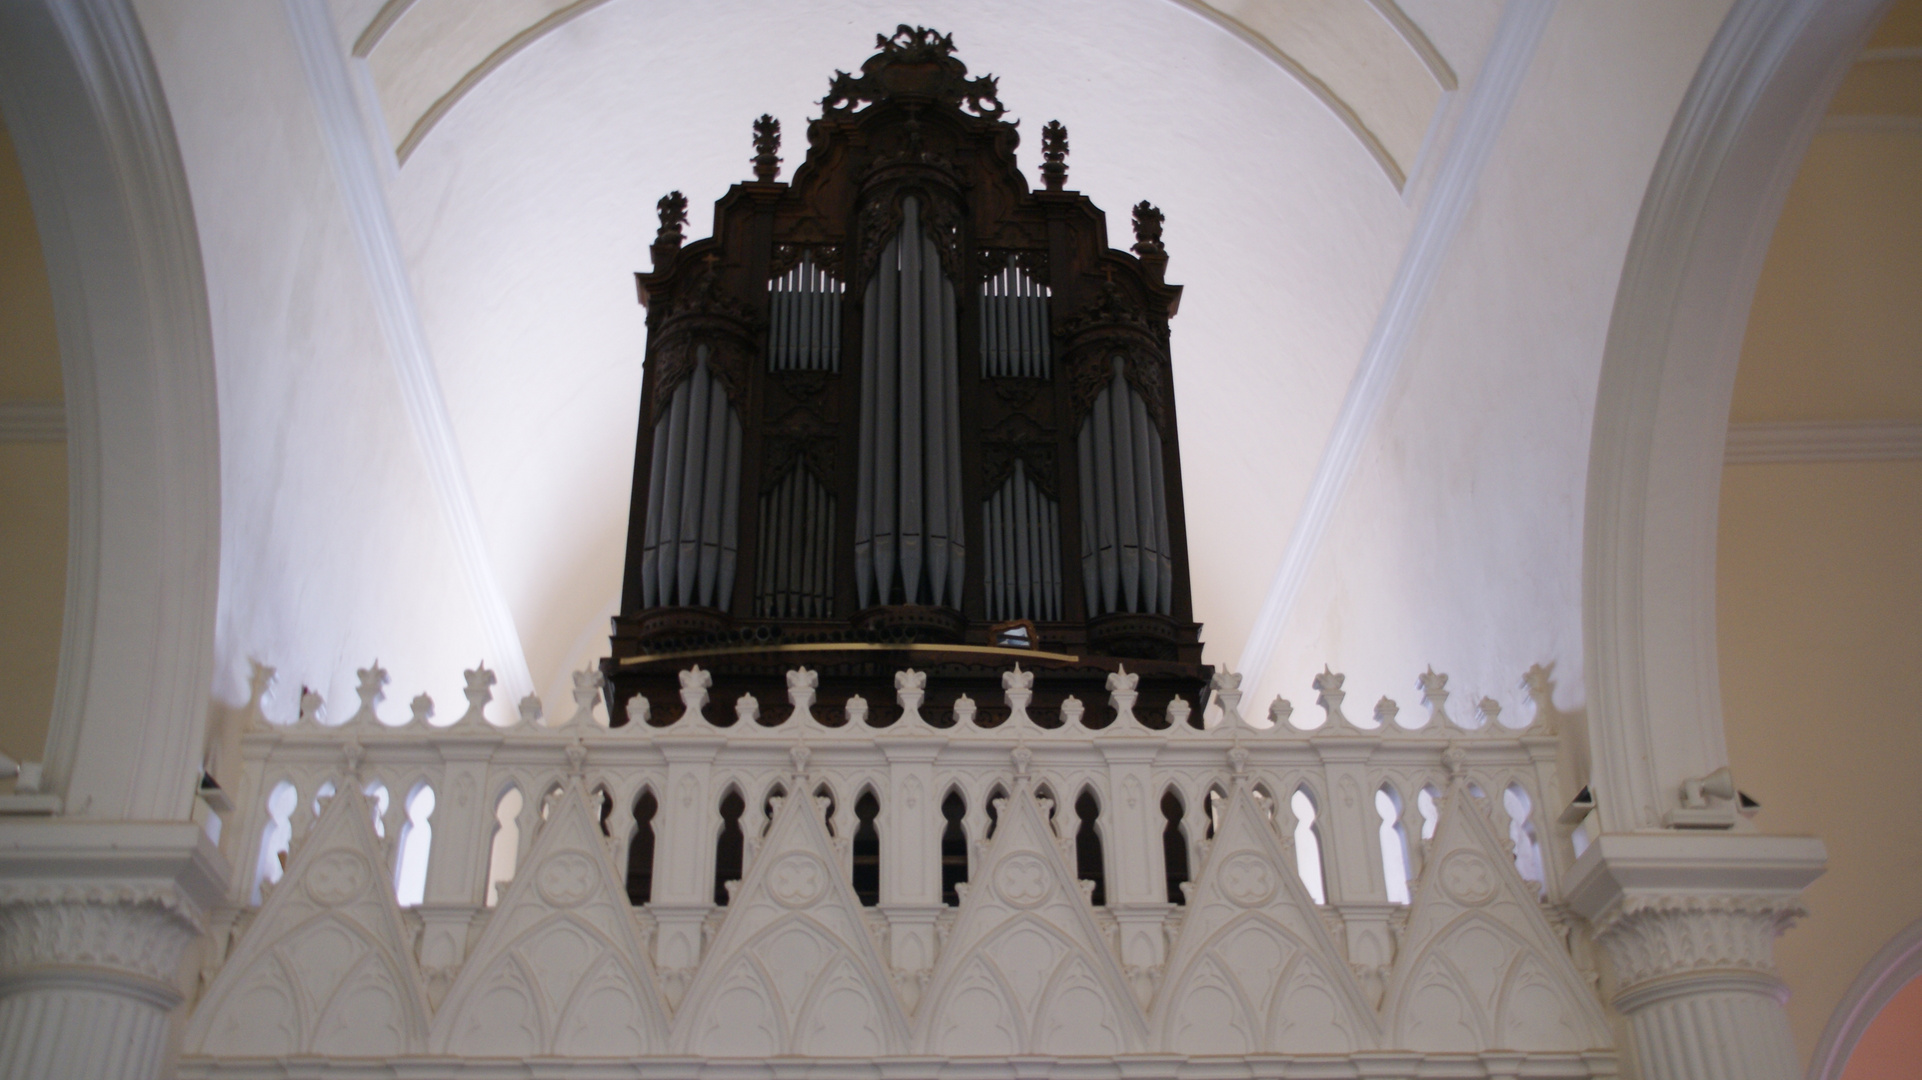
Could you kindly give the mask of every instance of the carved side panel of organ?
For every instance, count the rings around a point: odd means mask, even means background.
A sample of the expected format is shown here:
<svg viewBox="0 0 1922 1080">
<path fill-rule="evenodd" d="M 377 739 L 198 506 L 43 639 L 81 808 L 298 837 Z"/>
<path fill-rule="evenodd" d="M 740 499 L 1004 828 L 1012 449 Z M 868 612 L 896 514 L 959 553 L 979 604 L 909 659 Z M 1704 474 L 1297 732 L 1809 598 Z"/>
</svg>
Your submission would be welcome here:
<svg viewBox="0 0 1922 1080">
<path fill-rule="evenodd" d="M 900 200 L 901 226 L 881 252 L 864 297 L 860 429 L 854 550 L 859 606 L 902 604 L 960 607 L 966 564 L 962 502 L 956 297 L 943 268 L 938 243 L 923 226 L 922 202 L 911 193 Z"/>
<path fill-rule="evenodd" d="M 700 344 L 692 370 L 673 390 L 668 407 L 655 423 L 642 566 L 643 593 L 647 606 L 721 606 L 732 593 L 738 555 L 739 493 L 743 437 L 741 420 L 709 364 L 710 348 Z"/>
</svg>

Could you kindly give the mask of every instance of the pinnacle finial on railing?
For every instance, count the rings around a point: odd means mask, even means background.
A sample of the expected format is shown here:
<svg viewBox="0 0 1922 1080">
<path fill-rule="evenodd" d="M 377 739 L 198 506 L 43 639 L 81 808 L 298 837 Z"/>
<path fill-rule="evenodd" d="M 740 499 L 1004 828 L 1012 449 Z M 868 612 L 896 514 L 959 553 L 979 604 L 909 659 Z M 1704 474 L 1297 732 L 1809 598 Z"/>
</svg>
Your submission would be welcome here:
<svg viewBox="0 0 1922 1080">
<path fill-rule="evenodd" d="M 1115 724 L 1117 728 L 1141 726 L 1133 710 L 1138 694 L 1139 675 L 1126 672 L 1125 665 L 1118 665 L 1118 671 L 1107 676 L 1106 685 L 1110 695 L 1109 703 L 1115 714 Z"/>
<path fill-rule="evenodd" d="M 497 681 L 496 673 L 486 668 L 484 660 L 474 669 L 464 670 L 464 695 L 468 703 L 467 709 L 455 724 L 467 728 L 483 728 L 488 726 L 484 713 L 485 706 L 492 700 L 493 688 Z"/>
<path fill-rule="evenodd" d="M 1272 730 L 1282 730 L 1291 724 L 1293 705 L 1286 699 L 1278 695 L 1268 709 L 1268 716 L 1273 726 Z"/>
<path fill-rule="evenodd" d="M 359 700 L 359 707 L 348 722 L 365 726 L 379 726 L 379 720 L 375 706 L 385 698 L 384 687 L 390 682 L 389 675 L 376 659 L 369 667 L 357 670 L 357 693 Z"/>
<path fill-rule="evenodd" d="M 1391 730 L 1396 726 L 1399 709 L 1398 703 L 1383 695 L 1376 704 L 1373 717 L 1378 728 L 1384 730 Z"/>
<path fill-rule="evenodd" d="M 1434 671 L 1431 664 L 1418 678 L 1418 686 L 1422 693 L 1423 704 L 1430 710 L 1429 724 L 1437 726 L 1452 722 L 1446 711 L 1446 703 L 1450 693 L 1446 690 L 1448 675 Z"/>
<path fill-rule="evenodd" d="M 712 675 L 696 664 L 678 674 L 679 694 L 684 704 L 686 718 L 697 721 L 706 719 L 704 711 L 709 699 L 709 692 L 713 684 Z"/>
<path fill-rule="evenodd" d="M 1346 693 L 1342 688 L 1345 681 L 1345 675 L 1333 672 L 1326 664 L 1323 672 L 1313 678 L 1312 687 L 1318 691 L 1317 703 L 1326 711 L 1324 729 L 1333 729 L 1350 725 L 1341 708 Z"/>
<path fill-rule="evenodd" d="M 792 707 L 791 720 L 806 723 L 816 722 L 811 709 L 818 693 L 819 681 L 818 673 L 804 666 L 788 671 L 785 677 L 789 702 Z"/>
<path fill-rule="evenodd" d="M 1220 703 L 1222 711 L 1221 727 L 1232 728 L 1243 726 L 1245 722 L 1239 712 L 1239 705 L 1242 695 L 1241 686 L 1242 676 L 1223 667 L 1217 669 L 1211 678 L 1210 686 Z"/>
</svg>

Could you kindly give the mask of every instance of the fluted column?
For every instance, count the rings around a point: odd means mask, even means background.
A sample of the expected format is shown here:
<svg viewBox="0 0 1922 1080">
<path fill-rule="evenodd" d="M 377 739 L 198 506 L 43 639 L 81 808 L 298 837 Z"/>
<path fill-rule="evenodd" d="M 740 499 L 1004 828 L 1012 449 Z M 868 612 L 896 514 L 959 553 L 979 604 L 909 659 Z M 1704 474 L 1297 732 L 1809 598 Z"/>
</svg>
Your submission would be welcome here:
<svg viewBox="0 0 1922 1080">
<path fill-rule="evenodd" d="M 170 1013 L 184 1001 L 180 971 L 186 950 L 202 934 L 204 910 L 218 899 L 226 868 L 217 851 L 193 824 L 40 821 L 0 824 L 0 1080 L 83 1078 L 90 1080 L 142 1080 L 163 1075 L 168 1062 Z"/>
<path fill-rule="evenodd" d="M 1570 872 L 1569 903 L 1586 918 L 1607 964 L 1610 1002 L 1629 1022 L 1631 1047 L 1644 1080 L 1796 1080 L 1802 1072 L 1784 1008 L 1787 993 L 1772 964 L 1773 942 L 1804 913 L 1798 894 L 1822 872 L 1826 855 L 1818 839 L 1745 834 L 1668 832 L 1605 835 L 1592 844 Z"/>
</svg>

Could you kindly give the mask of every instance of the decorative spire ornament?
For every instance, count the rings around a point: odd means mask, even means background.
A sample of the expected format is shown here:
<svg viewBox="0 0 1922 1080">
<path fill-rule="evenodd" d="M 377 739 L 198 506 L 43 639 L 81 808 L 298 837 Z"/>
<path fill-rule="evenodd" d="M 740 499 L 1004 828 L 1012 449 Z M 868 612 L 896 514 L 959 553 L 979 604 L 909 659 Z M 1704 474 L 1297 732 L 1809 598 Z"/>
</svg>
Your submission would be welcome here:
<svg viewBox="0 0 1922 1080">
<path fill-rule="evenodd" d="M 1047 191 L 1063 191 L 1067 173 L 1065 159 L 1068 153 L 1067 128 L 1056 119 L 1043 128 L 1042 139 L 1043 162 L 1040 171 Z"/>
<path fill-rule="evenodd" d="M 1166 252 L 1162 239 L 1164 213 L 1145 200 L 1133 207 L 1133 226 L 1136 242 L 1132 250 L 1138 255 L 1144 257 L 1156 256 L 1165 258 Z"/>
<path fill-rule="evenodd" d="M 770 114 L 764 114 L 753 123 L 753 141 L 756 154 L 751 160 L 756 180 L 763 183 L 776 181 L 782 160 L 778 155 L 781 142 L 780 122 Z"/>
</svg>

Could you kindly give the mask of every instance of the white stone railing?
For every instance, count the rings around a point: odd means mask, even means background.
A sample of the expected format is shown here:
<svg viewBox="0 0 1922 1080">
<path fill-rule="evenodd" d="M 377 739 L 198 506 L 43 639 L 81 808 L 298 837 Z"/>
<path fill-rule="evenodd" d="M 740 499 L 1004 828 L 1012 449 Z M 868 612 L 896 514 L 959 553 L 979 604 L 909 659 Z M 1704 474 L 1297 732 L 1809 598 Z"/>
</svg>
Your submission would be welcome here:
<svg viewBox="0 0 1922 1080">
<path fill-rule="evenodd" d="M 1190 873 L 1200 866 L 1211 829 L 1209 802 L 1240 771 L 1286 840 L 1297 836 L 1297 791 L 1312 800 L 1324 912 L 1364 984 L 1377 989 L 1393 961 L 1395 924 L 1405 913 L 1406 883 L 1393 882 L 1375 793 L 1387 789 L 1398 807 L 1407 878 L 1419 876 L 1437 795 L 1457 778 L 1474 791 L 1498 833 L 1523 840 L 1522 864 L 1552 906 L 1571 855 L 1565 834 L 1546 824 L 1565 799 L 1556 782 L 1557 735 L 1542 721 L 1521 730 L 1500 725 L 1495 703 L 1484 701 L 1478 727 L 1457 724 L 1447 711 L 1446 675 L 1422 675 L 1429 716 L 1421 728 L 1403 727 L 1392 700 L 1378 702 L 1372 730 L 1351 724 L 1343 710 L 1342 676 L 1329 672 L 1315 680 L 1325 721 L 1313 731 L 1295 728 L 1286 701 L 1271 705 L 1268 728 L 1242 718 L 1235 677 L 1217 678 L 1220 721 L 1206 731 L 1190 726 L 1179 701 L 1167 727 L 1151 728 L 1134 715 L 1132 676 L 1112 678 L 1109 701 L 1062 710 L 1066 724 L 1048 730 L 1027 717 L 1033 674 L 1010 671 L 1004 682 L 1009 719 L 991 728 L 977 726 L 974 702 L 956 701 L 953 726 L 940 730 L 920 718 L 919 706 L 942 689 L 914 671 L 896 678 L 901 717 L 884 728 L 858 722 L 826 727 L 810 712 L 817 680 L 803 668 L 790 676 L 789 707 L 775 723 L 752 697 L 730 697 L 696 666 L 683 676 L 684 715 L 653 727 L 639 698 L 630 724 L 610 729 L 598 714 L 599 676 L 581 673 L 570 719 L 546 725 L 538 701 L 523 700 L 511 728 L 486 721 L 491 680 L 483 667 L 469 674 L 469 708 L 453 725 L 431 726 L 431 703 L 417 697 L 409 722 L 389 726 L 377 714 L 385 672 L 362 670 L 360 709 L 341 725 L 319 723 L 320 701 L 309 693 L 294 725 L 266 723 L 256 694 L 226 742 L 243 762 L 223 840 L 235 872 L 228 891 L 236 926 L 279 871 L 278 837 L 297 848 L 330 790 L 386 790 L 380 821 L 390 877 L 398 877 L 410 795 L 426 785 L 435 793 L 424 881 L 413 913 L 423 924 L 418 958 L 432 985 L 442 988 L 462 962 L 470 924 L 485 914 L 500 800 L 519 791 L 517 859 L 524 859 L 548 798 L 575 777 L 603 804 L 606 842 L 618 876 L 626 878 L 638 798 L 654 795 L 652 897 L 639 916 L 655 925 L 655 961 L 670 984 L 698 965 L 713 905 L 716 846 L 725 792 L 740 793 L 746 863 L 764 831 L 770 793 L 785 792 L 799 753 L 819 791 L 832 796 L 828 826 L 846 854 L 860 794 L 870 790 L 879 802 L 880 894 L 875 914 L 890 927 L 894 962 L 910 973 L 932 966 L 941 893 L 942 801 L 954 791 L 966 807 L 961 823 L 973 851 L 989 835 L 989 795 L 1011 788 L 1010 751 L 1025 746 L 1037 790 L 1057 798 L 1057 828 L 1072 839 L 1079 794 L 1093 793 L 1105 866 L 1106 904 L 1125 968 L 1141 974 L 1159 970 L 1181 908 L 1169 904 L 1163 796 L 1179 799 L 1179 831 Z M 1511 819 L 1513 791 L 1534 808 L 1521 828 Z M 269 796 L 284 784 L 294 792 L 277 820 Z M 223 941 L 209 957 L 209 976 L 226 950 Z"/>
</svg>

